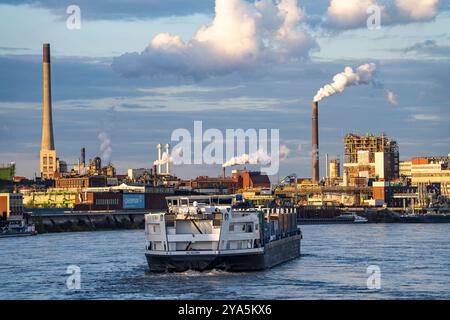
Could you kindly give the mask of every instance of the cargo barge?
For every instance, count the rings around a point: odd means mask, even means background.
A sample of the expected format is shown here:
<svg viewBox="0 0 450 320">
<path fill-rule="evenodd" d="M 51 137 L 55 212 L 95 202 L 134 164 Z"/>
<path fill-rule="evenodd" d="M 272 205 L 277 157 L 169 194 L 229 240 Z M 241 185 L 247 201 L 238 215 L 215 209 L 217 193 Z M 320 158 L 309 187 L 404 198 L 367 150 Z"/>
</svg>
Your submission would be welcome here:
<svg viewBox="0 0 450 320">
<path fill-rule="evenodd" d="M 201 271 L 215 269 L 229 271 L 253 271 L 267 269 L 296 258 L 300 257 L 302 233 L 297 226 L 296 213 L 279 211 L 275 214 L 270 210 L 260 208 L 256 209 L 244 209 L 240 210 L 233 207 L 232 202 L 233 197 L 219 196 L 193 196 L 189 197 L 167 197 L 168 207 L 167 213 L 150 213 L 145 216 L 146 250 L 145 255 L 151 272 L 182 272 L 188 270 L 196 270 Z"/>
</svg>

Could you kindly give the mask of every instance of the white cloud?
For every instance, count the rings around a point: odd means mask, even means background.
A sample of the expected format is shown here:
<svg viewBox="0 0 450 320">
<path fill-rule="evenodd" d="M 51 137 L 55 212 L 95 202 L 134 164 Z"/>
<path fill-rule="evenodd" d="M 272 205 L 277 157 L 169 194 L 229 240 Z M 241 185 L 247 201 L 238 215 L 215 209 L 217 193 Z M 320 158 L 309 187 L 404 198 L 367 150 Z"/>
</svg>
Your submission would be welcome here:
<svg viewBox="0 0 450 320">
<path fill-rule="evenodd" d="M 375 1 L 373 0 L 331 0 L 330 4 L 327 11 L 327 15 L 328 21 L 331 25 L 336 26 L 342 28 L 352 28 L 359 27 L 365 25 L 368 15 L 366 11 L 368 7 L 374 5 Z"/>
<path fill-rule="evenodd" d="M 113 60 L 113 68 L 118 72 L 126 76 L 140 76 L 144 75 L 157 76 L 169 74 L 201 78 L 213 75 L 225 74 L 270 63 L 278 63 L 295 60 L 301 60 L 307 58 L 311 49 L 317 45 L 308 33 L 299 29 L 300 23 L 304 20 L 305 14 L 302 9 L 298 7 L 297 0 L 281 0 L 276 4 L 271 0 L 262 0 L 249 3 L 244 0 L 216 0 L 215 16 L 210 25 L 200 27 L 196 33 L 189 41 L 185 42 L 178 36 L 174 36 L 167 33 L 160 33 L 154 37 L 147 48 L 141 53 L 127 53 Z"/>
<path fill-rule="evenodd" d="M 442 117 L 436 115 L 430 114 L 416 114 L 412 117 L 416 120 L 421 121 L 435 121 L 433 122 L 443 121 Z"/>
<path fill-rule="evenodd" d="M 435 18 L 438 13 L 438 7 L 440 0 L 397 0 L 393 1 L 375 0 L 331 0 L 330 4 L 327 10 L 325 25 L 332 28 L 347 29 L 366 27 L 366 22 L 371 14 L 367 13 L 367 9 L 371 6 L 379 6 L 381 14 L 381 25 L 389 25 L 425 21 L 429 21 Z"/>
<path fill-rule="evenodd" d="M 416 21 L 425 20 L 429 20 L 434 18 L 437 14 L 437 5 L 439 4 L 439 0 L 396 0 L 395 2 L 398 9 L 405 15 L 413 20 L 418 20 Z"/>
</svg>

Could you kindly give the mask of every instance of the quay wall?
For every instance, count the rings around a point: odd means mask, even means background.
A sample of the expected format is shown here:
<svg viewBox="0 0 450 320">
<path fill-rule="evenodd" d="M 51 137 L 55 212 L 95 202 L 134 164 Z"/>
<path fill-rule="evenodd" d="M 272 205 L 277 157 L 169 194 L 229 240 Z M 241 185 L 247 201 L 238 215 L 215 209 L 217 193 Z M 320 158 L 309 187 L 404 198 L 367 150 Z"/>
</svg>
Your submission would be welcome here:
<svg viewBox="0 0 450 320">
<path fill-rule="evenodd" d="M 144 215 L 149 212 L 137 212 L 117 211 L 115 212 L 81 212 L 59 213 L 55 214 L 49 213 L 33 213 L 27 214 L 27 219 L 29 223 L 34 223 L 38 232 L 41 233 L 66 232 L 89 231 L 111 230 L 130 229 L 144 229 L 145 222 L 144 219 Z"/>
</svg>

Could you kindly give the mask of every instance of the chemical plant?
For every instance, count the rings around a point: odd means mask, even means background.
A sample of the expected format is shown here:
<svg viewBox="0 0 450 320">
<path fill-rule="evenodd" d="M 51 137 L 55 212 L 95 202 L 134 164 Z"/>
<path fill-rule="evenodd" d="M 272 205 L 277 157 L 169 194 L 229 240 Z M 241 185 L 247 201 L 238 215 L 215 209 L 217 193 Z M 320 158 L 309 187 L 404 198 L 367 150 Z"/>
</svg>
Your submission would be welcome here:
<svg viewBox="0 0 450 320">
<path fill-rule="evenodd" d="M 403 221 L 409 217 L 445 216 L 449 209 L 450 179 L 450 155 L 438 157 L 433 156 L 410 159 L 401 161 L 398 142 L 382 133 L 380 135 L 348 133 L 343 140 L 343 157 L 325 154 L 326 162 L 325 175 L 321 178 L 319 168 L 319 105 L 317 101 L 312 102 L 312 166 L 311 177 L 303 178 L 293 174 L 275 183 L 271 182 L 268 176 L 260 172 L 250 171 L 243 167 L 232 170 L 228 177 L 224 169 L 216 177 L 204 176 L 186 180 L 171 173 L 170 144 L 157 144 L 158 159 L 146 168 L 130 168 L 125 174 L 117 173 L 113 163 L 103 163 L 101 158 L 96 155 L 86 161 L 86 149 L 82 147 L 76 163 L 68 163 L 58 158 L 53 129 L 52 109 L 50 44 L 43 44 L 43 111 L 41 148 L 39 156 L 40 175 L 32 180 L 15 176 L 15 163 L 0 166 L 0 176 L 1 188 L 8 192 L 1 195 L 0 209 L 3 221 L 17 217 L 18 212 L 29 212 L 28 217 L 49 227 L 73 221 L 66 218 L 78 213 L 117 213 L 113 220 L 120 218 L 142 221 L 144 213 L 150 210 L 167 210 L 165 197 L 176 195 L 235 195 L 235 199 L 243 206 L 287 207 L 296 212 L 300 223 L 314 222 L 319 223 L 345 222 L 347 217 L 364 216 L 371 221 Z M 59 210 L 58 215 L 41 213 L 51 209 Z"/>
</svg>

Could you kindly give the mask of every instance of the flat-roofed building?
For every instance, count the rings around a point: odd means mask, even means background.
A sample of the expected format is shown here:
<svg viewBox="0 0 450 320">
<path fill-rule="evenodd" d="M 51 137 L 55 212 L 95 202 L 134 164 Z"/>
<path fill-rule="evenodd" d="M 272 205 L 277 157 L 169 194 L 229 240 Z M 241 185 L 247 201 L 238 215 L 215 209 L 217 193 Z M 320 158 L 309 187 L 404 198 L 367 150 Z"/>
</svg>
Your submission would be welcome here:
<svg viewBox="0 0 450 320">
<path fill-rule="evenodd" d="M 81 177 L 56 178 L 55 186 L 56 188 L 65 189 L 80 189 L 92 187 L 104 187 L 107 185 L 107 181 L 106 177 L 102 176 L 85 176 Z"/>
<path fill-rule="evenodd" d="M 21 193 L 0 193 L 0 220 L 3 222 L 9 221 L 7 222 L 22 221 L 23 219 L 23 198 Z"/>
</svg>

